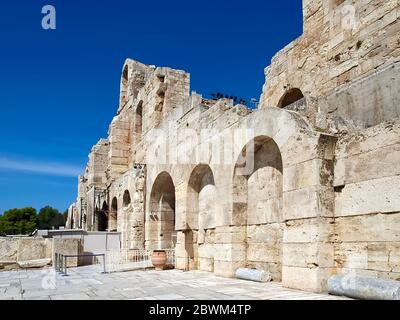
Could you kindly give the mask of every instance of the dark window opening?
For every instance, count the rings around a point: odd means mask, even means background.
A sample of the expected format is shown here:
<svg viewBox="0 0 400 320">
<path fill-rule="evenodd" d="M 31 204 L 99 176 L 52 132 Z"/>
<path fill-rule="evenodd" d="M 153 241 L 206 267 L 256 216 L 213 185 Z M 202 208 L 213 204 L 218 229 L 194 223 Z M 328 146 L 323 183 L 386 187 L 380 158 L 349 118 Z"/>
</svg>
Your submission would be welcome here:
<svg viewBox="0 0 400 320">
<path fill-rule="evenodd" d="M 288 90 L 281 99 L 277 107 L 284 108 L 304 98 L 304 96 L 301 90 L 297 88 L 293 88 L 293 89 Z"/>
</svg>

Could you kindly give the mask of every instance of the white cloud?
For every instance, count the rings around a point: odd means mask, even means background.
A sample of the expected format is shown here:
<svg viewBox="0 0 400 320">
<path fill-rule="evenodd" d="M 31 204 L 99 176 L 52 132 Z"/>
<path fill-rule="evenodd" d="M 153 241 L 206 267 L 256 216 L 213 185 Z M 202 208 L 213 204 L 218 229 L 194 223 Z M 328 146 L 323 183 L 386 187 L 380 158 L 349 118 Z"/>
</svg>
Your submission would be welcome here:
<svg viewBox="0 0 400 320">
<path fill-rule="evenodd" d="M 0 157 L 0 169 L 15 171 L 28 172 L 47 175 L 54 176 L 72 177 L 76 177 L 81 174 L 82 174 L 83 170 L 81 167 L 75 166 L 70 165 L 61 163 L 49 162 L 33 160 L 11 159 L 3 157 Z"/>
</svg>

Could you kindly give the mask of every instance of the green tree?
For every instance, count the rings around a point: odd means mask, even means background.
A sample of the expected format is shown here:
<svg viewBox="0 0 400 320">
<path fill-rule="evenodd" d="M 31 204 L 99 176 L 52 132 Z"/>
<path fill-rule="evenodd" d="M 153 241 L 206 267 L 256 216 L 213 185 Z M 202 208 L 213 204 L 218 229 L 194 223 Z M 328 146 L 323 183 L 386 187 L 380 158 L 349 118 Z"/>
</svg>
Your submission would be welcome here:
<svg viewBox="0 0 400 320">
<path fill-rule="evenodd" d="M 68 219 L 68 210 L 69 209 L 65 210 L 63 214 L 64 218 L 64 225 L 65 225 Z"/>
<path fill-rule="evenodd" d="M 3 216 L 0 217 L 0 234 L 15 235 L 24 235 L 32 233 L 37 227 L 37 213 L 35 209 L 31 207 L 16 209 L 12 209 L 4 212 Z"/>
<path fill-rule="evenodd" d="M 53 229 L 53 227 L 57 229 L 61 226 L 65 226 L 65 222 L 63 214 L 62 214 L 56 209 L 49 206 L 46 206 L 40 210 L 37 218 L 38 220 L 38 228 L 42 230 L 48 230 Z"/>
</svg>

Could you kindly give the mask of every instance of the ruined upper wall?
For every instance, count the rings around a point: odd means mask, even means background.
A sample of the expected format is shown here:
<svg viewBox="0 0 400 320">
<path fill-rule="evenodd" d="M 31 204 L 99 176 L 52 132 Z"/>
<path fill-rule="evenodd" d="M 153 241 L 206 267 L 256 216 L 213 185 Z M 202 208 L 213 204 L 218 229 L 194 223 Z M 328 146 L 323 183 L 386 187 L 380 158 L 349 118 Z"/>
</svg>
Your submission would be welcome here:
<svg viewBox="0 0 400 320">
<path fill-rule="evenodd" d="M 108 156 L 109 148 L 109 141 L 105 139 L 101 139 L 92 149 L 89 155 L 89 160 L 87 168 L 88 168 L 87 173 L 88 185 L 98 187 L 103 189 L 106 182 L 106 173 Z"/>
<path fill-rule="evenodd" d="M 155 67 L 146 65 L 139 62 L 131 59 L 127 59 L 124 64 L 121 75 L 120 92 L 120 98 L 118 112 L 132 99 L 136 98 L 140 89 L 144 87 L 149 77 L 154 71 Z"/>
<path fill-rule="evenodd" d="M 400 0 L 303 0 L 304 24 L 304 34 L 278 53 L 273 59 L 271 66 L 265 70 L 266 80 L 260 100 L 260 108 L 279 106 L 284 96 L 290 89 L 299 88 L 306 97 L 322 98 L 334 94 L 336 88 L 344 86 L 354 81 L 370 75 L 379 69 L 394 63 L 400 61 Z M 378 79 L 369 88 L 368 92 L 362 92 L 363 97 L 377 95 L 376 90 L 392 84 L 384 79 Z M 393 117 L 393 113 L 389 112 L 388 116 L 378 117 L 373 121 L 366 120 L 366 126 L 374 125 Z M 353 113 L 349 111 L 343 114 L 351 119 Z M 360 103 L 355 107 L 363 109 L 363 105 Z M 350 93 L 358 99 L 357 92 Z M 379 107 L 384 109 L 386 106 L 383 102 Z M 396 110 L 395 116 L 400 111 Z"/>
<path fill-rule="evenodd" d="M 169 68 L 150 66 L 145 65 L 133 60 L 128 59 L 124 66 L 121 79 L 121 84 L 120 103 L 117 114 L 113 119 L 109 128 L 109 138 L 110 146 L 108 156 L 108 160 L 107 177 L 108 183 L 112 182 L 141 160 L 136 154 L 138 147 L 142 141 L 143 136 L 152 129 L 156 128 L 178 108 L 183 109 L 190 99 L 190 75 L 186 72 Z"/>
</svg>

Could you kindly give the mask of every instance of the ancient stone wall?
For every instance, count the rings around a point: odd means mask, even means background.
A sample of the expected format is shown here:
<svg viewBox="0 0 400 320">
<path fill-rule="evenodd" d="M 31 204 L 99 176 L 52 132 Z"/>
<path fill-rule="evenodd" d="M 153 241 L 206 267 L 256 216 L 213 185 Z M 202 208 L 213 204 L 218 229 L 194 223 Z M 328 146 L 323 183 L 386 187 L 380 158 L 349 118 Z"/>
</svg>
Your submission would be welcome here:
<svg viewBox="0 0 400 320">
<path fill-rule="evenodd" d="M 260 101 L 260 108 L 282 106 L 285 95 L 289 93 L 294 89 L 300 89 L 303 95 L 307 97 L 323 98 L 333 95 L 355 81 L 376 74 L 377 70 L 382 70 L 386 67 L 400 60 L 399 36 L 400 32 L 400 5 L 398 0 L 381 0 L 377 1 L 363 0 L 359 1 L 345 0 L 341 1 L 331 0 L 324 1 L 318 0 L 303 0 L 304 24 L 304 34 L 282 50 L 273 58 L 272 63 L 265 71 L 266 81 Z M 348 119 L 355 117 L 360 124 L 370 126 L 378 124 L 400 114 L 399 106 L 385 100 L 395 95 L 399 99 L 398 91 L 393 81 L 398 84 L 398 78 L 391 80 L 386 77 L 379 77 L 359 90 L 351 90 L 347 92 L 344 98 L 338 99 L 334 95 L 328 110 L 320 110 L 324 115 L 328 112 L 332 112 L 332 108 L 339 108 L 339 114 Z M 388 85 L 395 90 L 385 91 L 384 87 Z M 367 105 L 360 106 L 365 101 L 369 101 Z"/>
<path fill-rule="evenodd" d="M 122 248 L 127 249 L 144 249 L 144 227 L 145 197 L 144 193 L 145 185 L 146 167 L 138 165 L 136 167 L 126 173 L 118 179 L 110 186 L 108 195 L 111 202 L 116 202 L 116 230 L 122 233 Z"/>
<path fill-rule="evenodd" d="M 196 93 L 190 94 L 190 75 L 183 71 L 149 66 L 128 59 L 124 65 L 121 80 L 121 95 L 117 113 L 110 126 L 108 138 L 99 142 L 92 150 L 85 174 L 80 178 L 77 203 L 70 207 L 68 223 L 73 229 L 121 231 L 123 249 L 176 249 L 176 268 L 189 270 L 198 269 L 229 277 L 240 267 L 263 269 L 270 272 L 274 281 L 282 281 L 284 286 L 311 291 L 326 291 L 327 279 L 333 274 L 354 273 L 399 280 L 399 234 L 397 225 L 400 211 L 399 166 L 400 142 L 399 43 L 399 1 L 334 1 L 304 0 L 304 34 L 276 55 L 266 73 L 267 78 L 258 110 L 251 110 L 228 99 L 208 100 Z M 347 18 L 354 8 L 353 20 Z M 351 28 L 345 23 L 355 23 Z"/>
<path fill-rule="evenodd" d="M 354 133 L 340 138 L 336 147 L 335 178 L 334 182 L 335 190 L 335 222 L 334 227 L 335 257 L 335 265 L 341 272 L 400 280 L 400 241 L 400 233 L 399 229 L 400 217 L 400 121 L 390 121 L 361 132 Z"/>
</svg>

